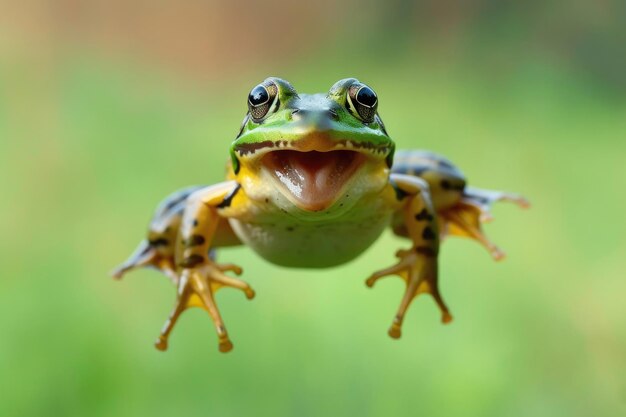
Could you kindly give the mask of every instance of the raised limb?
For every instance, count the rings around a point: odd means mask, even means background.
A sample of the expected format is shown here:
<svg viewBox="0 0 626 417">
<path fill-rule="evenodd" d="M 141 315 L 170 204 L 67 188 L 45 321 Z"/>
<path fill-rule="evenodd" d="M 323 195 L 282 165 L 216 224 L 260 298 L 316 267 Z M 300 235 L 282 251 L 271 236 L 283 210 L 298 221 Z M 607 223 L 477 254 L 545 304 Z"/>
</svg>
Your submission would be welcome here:
<svg viewBox="0 0 626 417">
<path fill-rule="evenodd" d="M 218 347 L 221 352 L 229 352 L 233 347 L 214 298 L 216 291 L 223 287 L 232 287 L 242 290 L 249 300 L 256 294 L 248 284 L 238 279 L 228 276 L 224 272 L 231 271 L 238 275 L 243 271 L 239 266 L 231 264 L 217 264 L 209 255 L 220 221 L 218 208 L 225 198 L 238 187 L 234 180 L 212 186 L 201 188 L 186 196 L 180 203 L 184 205 L 181 216 L 175 225 L 175 236 L 171 236 L 173 223 L 169 223 L 169 235 L 163 235 L 157 245 L 150 239 L 141 243 L 135 254 L 113 273 L 120 276 L 128 270 L 145 264 L 154 266 L 166 273 L 166 269 L 161 268 L 154 262 L 163 254 L 167 254 L 168 264 L 165 266 L 173 271 L 173 279 L 177 286 L 177 300 L 171 313 L 155 343 L 158 350 L 167 350 L 168 338 L 181 314 L 187 309 L 195 306 L 203 308 L 211 317 L 215 326 L 219 342 Z M 151 229 L 157 229 L 151 225 Z"/>
<path fill-rule="evenodd" d="M 367 286 L 372 287 L 381 278 L 392 275 L 400 276 L 406 282 L 406 289 L 388 333 L 393 338 L 399 338 L 401 334 L 401 328 L 407 309 L 415 297 L 422 293 L 430 293 L 441 311 L 443 324 L 451 321 L 452 317 L 439 292 L 437 281 L 437 258 L 439 246 L 439 234 L 436 215 L 429 196 L 427 183 L 421 179 L 414 176 L 398 174 L 392 174 L 391 178 L 394 184 L 405 196 L 405 202 L 400 210 L 409 236 L 413 243 L 412 247 L 407 250 L 399 250 L 395 255 L 400 259 L 398 263 L 390 267 L 374 273 L 366 281 Z"/>
<path fill-rule="evenodd" d="M 523 208 L 527 208 L 531 205 L 525 198 L 516 194 L 498 191 L 487 190 L 470 187 L 466 187 L 459 201 L 451 207 L 439 211 L 439 220 L 442 226 L 442 236 L 450 235 L 455 236 L 467 237 L 477 241 L 488 250 L 493 259 L 497 261 L 504 259 L 507 254 L 495 244 L 487 237 L 482 229 L 482 223 L 492 221 L 491 206 L 498 201 L 506 201 L 514 203 Z"/>
<path fill-rule="evenodd" d="M 136 269 L 145 267 L 157 269 L 168 277 L 174 285 L 178 285 L 178 275 L 175 260 L 176 238 L 178 234 L 183 213 L 189 196 L 206 186 L 191 186 L 175 192 L 165 198 L 157 208 L 150 223 L 147 237 L 140 242 L 138 246 L 128 259 L 119 266 L 112 272 L 112 276 L 119 280 L 127 273 Z"/>
<path fill-rule="evenodd" d="M 397 151 L 392 169 L 392 173 L 418 176 L 427 182 L 429 186 L 429 193 L 436 211 L 440 228 L 440 237 L 445 237 L 449 235 L 467 237 L 478 242 L 487 249 L 494 260 L 502 260 L 506 254 L 488 238 L 482 229 L 481 224 L 493 219 L 490 209 L 493 204 L 498 201 L 507 201 L 512 202 L 523 208 L 529 207 L 528 201 L 520 195 L 506 192 L 480 189 L 468 186 L 465 177 L 457 167 L 444 157 L 431 152 L 416 150 Z M 392 226 L 395 234 L 401 236 L 408 237 L 408 232 L 402 215 L 396 215 Z"/>
</svg>

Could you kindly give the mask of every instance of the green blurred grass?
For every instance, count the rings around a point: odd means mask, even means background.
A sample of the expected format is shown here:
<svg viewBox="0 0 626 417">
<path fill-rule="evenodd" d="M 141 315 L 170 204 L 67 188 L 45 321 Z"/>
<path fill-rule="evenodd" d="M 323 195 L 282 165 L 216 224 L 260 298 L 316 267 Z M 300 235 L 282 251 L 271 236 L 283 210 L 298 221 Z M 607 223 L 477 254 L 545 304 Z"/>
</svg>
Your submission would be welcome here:
<svg viewBox="0 0 626 417">
<path fill-rule="evenodd" d="M 248 89 L 269 73 L 240 74 L 215 85 L 199 86 L 140 68 L 121 68 L 81 59 L 44 76 L 21 62 L 2 65 L 4 97 L 0 99 L 0 172 L 4 201 L 0 214 L 3 278 L 0 282 L 0 380 L 2 384 L 0 415 L 128 416 L 135 415 L 312 415 L 615 416 L 625 412 L 626 318 L 624 311 L 624 173 L 625 104 L 604 96 L 591 86 L 550 67 L 530 66 L 499 80 L 487 75 L 431 67 L 411 60 L 389 67 L 326 60 L 312 77 L 306 63 L 275 74 L 290 79 L 301 92 L 326 91 L 335 80 L 353 74 L 372 85 L 381 97 L 380 113 L 400 147 L 426 148 L 445 154 L 463 169 L 474 186 L 522 192 L 535 204 L 527 213 L 505 203 L 495 209 L 497 221 L 486 230 L 510 255 L 504 263 L 495 264 L 478 244 L 454 238 L 444 243 L 441 260 L 441 287 L 456 321 L 443 327 L 432 299 L 420 298 L 411 307 L 402 341 L 392 341 L 385 333 L 402 294 L 401 281 L 389 280 L 368 291 L 362 282 L 372 271 L 392 263 L 395 250 L 406 243 L 387 234 L 360 259 L 339 268 L 321 271 L 283 269 L 264 262 L 244 247 L 221 251 L 220 258 L 241 264 L 258 295 L 252 303 L 233 291 L 220 292 L 218 302 L 237 348 L 229 355 L 218 354 L 212 324 L 201 310 L 187 313 L 177 327 L 166 355 L 150 346 L 173 304 L 174 292 L 167 280 L 152 271 L 136 272 L 119 284 L 107 278 L 108 271 L 135 247 L 157 202 L 170 191 L 188 185 L 221 180 L 229 142 L 237 132 Z"/>
</svg>

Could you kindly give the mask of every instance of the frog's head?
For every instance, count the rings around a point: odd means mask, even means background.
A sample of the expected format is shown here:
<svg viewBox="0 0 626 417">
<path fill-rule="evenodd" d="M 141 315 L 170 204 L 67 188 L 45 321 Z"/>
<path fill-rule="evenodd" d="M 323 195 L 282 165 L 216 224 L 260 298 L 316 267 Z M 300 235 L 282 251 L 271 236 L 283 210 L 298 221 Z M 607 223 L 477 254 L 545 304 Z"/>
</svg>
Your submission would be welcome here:
<svg viewBox="0 0 626 417">
<path fill-rule="evenodd" d="M 336 204 L 343 207 L 369 192 L 380 189 L 386 184 L 393 155 L 394 147 L 377 112 L 378 97 L 371 88 L 353 78 L 341 80 L 334 84 L 327 94 L 299 95 L 291 85 L 282 79 L 271 77 L 252 89 L 248 97 L 248 112 L 245 117 L 239 134 L 230 148 L 234 174 L 249 193 L 262 184 L 271 183 L 273 189 L 278 189 L 281 195 L 300 209 L 307 211 L 322 211 Z M 344 199 L 351 196 L 350 202 Z"/>
</svg>

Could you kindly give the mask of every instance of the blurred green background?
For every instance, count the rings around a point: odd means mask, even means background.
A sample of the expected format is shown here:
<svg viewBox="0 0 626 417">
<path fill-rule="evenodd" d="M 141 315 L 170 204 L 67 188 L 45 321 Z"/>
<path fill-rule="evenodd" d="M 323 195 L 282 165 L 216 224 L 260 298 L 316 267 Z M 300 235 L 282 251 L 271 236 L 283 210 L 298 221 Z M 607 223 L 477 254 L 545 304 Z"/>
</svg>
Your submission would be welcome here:
<svg viewBox="0 0 626 417">
<path fill-rule="evenodd" d="M 141 416 L 204 415 L 217 416 L 626 416 L 625 220 L 626 204 L 626 6 L 620 1 L 521 2 L 478 0 L 458 4 L 446 1 L 284 2 L 273 0 L 242 5 L 234 2 L 54 1 L 2 2 L 0 21 L 0 241 L 0 416 Z M 219 293 L 218 301 L 236 347 L 230 355 L 217 352 L 214 330 L 206 314 L 198 309 L 186 313 L 174 332 L 168 353 L 157 352 L 151 345 L 174 303 L 174 288 L 155 271 L 137 271 L 120 283 L 112 281 L 107 273 L 136 246 L 158 201 L 170 192 L 185 185 L 221 181 L 230 141 L 238 131 L 249 89 L 270 74 L 286 78 L 301 92 L 323 92 L 341 77 L 356 76 L 379 92 L 381 116 L 400 147 L 429 149 L 446 155 L 461 167 L 473 185 L 524 193 L 534 204 L 528 212 L 504 203 L 495 209 L 496 221 L 486 232 L 510 254 L 505 262 L 495 264 L 478 244 L 460 239 L 446 240 L 440 257 L 442 290 L 456 321 L 443 327 L 431 298 L 419 298 L 411 307 L 400 342 L 385 335 L 403 291 L 401 280 L 387 280 L 368 291 L 363 281 L 372 271 L 393 263 L 393 252 L 407 243 L 386 233 L 362 258 L 339 268 L 317 271 L 283 269 L 269 264 L 244 247 L 220 251 L 220 259 L 240 263 L 258 296 L 252 303 L 231 289 Z"/>
</svg>

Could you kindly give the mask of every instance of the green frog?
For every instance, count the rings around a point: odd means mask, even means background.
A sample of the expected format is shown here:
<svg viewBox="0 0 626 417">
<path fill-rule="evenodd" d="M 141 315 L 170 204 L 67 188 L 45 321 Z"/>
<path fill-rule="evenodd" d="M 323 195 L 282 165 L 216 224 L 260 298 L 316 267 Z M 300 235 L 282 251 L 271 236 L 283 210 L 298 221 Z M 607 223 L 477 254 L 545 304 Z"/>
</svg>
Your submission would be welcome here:
<svg viewBox="0 0 626 417">
<path fill-rule="evenodd" d="M 490 208 L 495 201 L 506 200 L 527 208 L 528 201 L 519 195 L 470 187 L 461 171 L 448 160 L 432 152 L 413 150 L 397 151 L 378 112 L 378 96 L 372 88 L 354 78 L 339 80 L 324 94 L 299 94 L 289 82 L 272 76 L 252 89 L 247 98 L 248 109 L 238 134 L 231 146 L 225 181 L 214 185 L 187 187 L 168 196 L 158 207 L 151 221 L 147 235 L 132 255 L 112 273 L 118 279 L 131 269 L 150 266 L 164 273 L 177 288 L 175 305 L 154 345 L 161 350 L 167 349 L 169 336 L 181 314 L 190 307 L 197 306 L 207 311 L 216 327 L 219 351 L 228 353 L 233 347 L 215 299 L 216 290 L 225 287 L 240 289 L 249 300 L 256 294 L 247 283 L 232 276 L 243 273 L 239 265 L 216 262 L 215 252 L 217 248 L 244 244 L 273 264 L 298 268 L 325 268 L 343 264 L 359 256 L 388 228 L 411 242 L 409 247 L 396 251 L 397 263 L 373 273 L 365 282 L 371 288 L 380 278 L 396 275 L 405 281 L 406 287 L 388 332 L 392 338 L 400 338 L 404 318 L 411 301 L 421 293 L 430 293 L 441 313 L 442 322 L 447 323 L 453 318 L 439 291 L 437 260 L 441 238 L 449 235 L 469 237 L 483 245 L 497 261 L 505 254 L 486 237 L 480 224 L 491 219 Z"/>
</svg>

